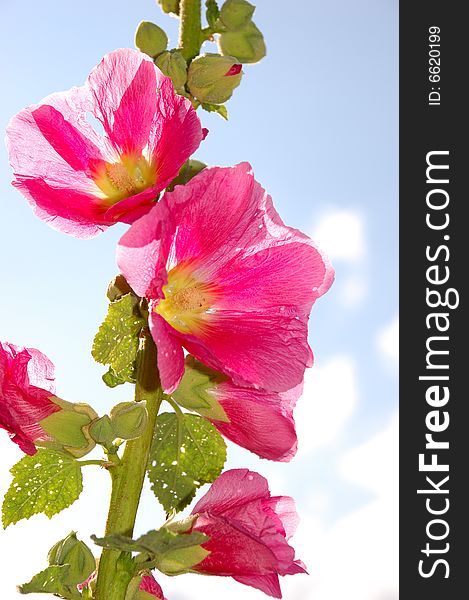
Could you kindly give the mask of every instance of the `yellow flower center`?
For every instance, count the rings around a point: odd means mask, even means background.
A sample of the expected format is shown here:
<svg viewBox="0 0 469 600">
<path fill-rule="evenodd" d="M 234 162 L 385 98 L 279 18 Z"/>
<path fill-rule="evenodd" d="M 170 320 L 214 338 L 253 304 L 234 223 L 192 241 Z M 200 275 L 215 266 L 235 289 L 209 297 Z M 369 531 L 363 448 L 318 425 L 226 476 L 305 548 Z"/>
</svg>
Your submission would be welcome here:
<svg viewBox="0 0 469 600">
<path fill-rule="evenodd" d="M 143 156 L 123 155 L 120 162 L 114 163 L 103 162 L 96 169 L 94 177 L 95 182 L 111 205 L 116 203 L 123 199 L 137 194 L 154 185 L 156 180 L 156 174 L 154 166 L 146 160 Z"/>
<path fill-rule="evenodd" d="M 153 309 L 159 314 L 175 329 L 183 333 L 196 333 L 202 330 L 206 322 L 206 317 L 213 311 L 211 307 L 216 297 L 216 291 L 214 286 L 196 279 L 185 267 L 177 266 L 168 273 L 168 282 L 163 288 L 164 299 Z"/>
</svg>

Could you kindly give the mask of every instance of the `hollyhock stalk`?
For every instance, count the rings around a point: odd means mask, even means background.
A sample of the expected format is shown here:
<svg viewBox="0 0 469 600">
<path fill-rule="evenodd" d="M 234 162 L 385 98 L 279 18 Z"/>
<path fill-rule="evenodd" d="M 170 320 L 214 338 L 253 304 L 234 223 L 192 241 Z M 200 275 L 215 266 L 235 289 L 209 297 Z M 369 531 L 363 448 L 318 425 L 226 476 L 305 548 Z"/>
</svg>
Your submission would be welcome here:
<svg viewBox="0 0 469 600">
<path fill-rule="evenodd" d="M 141 437 L 127 442 L 121 462 L 110 469 L 112 481 L 112 492 L 105 534 L 119 533 L 132 536 L 157 416 L 163 396 L 158 370 L 154 368 L 156 364 L 156 348 L 150 333 L 146 331 L 139 353 L 137 364 L 135 396 L 136 401 L 146 400 L 148 415 L 147 429 Z M 112 550 L 104 549 L 99 563 L 96 590 L 96 600 L 124 600 L 128 586 L 132 578 L 132 574 L 122 569 L 120 558 L 122 553 Z M 187 60 L 198 54 L 202 42 L 200 8 L 200 0 L 180 0 L 180 33 L 179 42 L 182 53 Z"/>
<path fill-rule="evenodd" d="M 136 370 L 135 401 L 145 400 L 148 414 L 147 428 L 141 437 L 127 442 L 121 461 L 111 454 L 110 458 L 115 464 L 109 469 L 112 481 L 112 491 L 105 535 L 120 534 L 132 537 L 137 512 L 157 416 L 163 396 L 158 373 L 155 368 L 156 358 L 156 348 L 150 334 L 147 330 L 141 338 Z M 96 590 L 96 600 L 124 600 L 127 588 L 134 574 L 125 569 L 124 555 L 118 551 L 104 549 L 99 563 Z"/>
</svg>

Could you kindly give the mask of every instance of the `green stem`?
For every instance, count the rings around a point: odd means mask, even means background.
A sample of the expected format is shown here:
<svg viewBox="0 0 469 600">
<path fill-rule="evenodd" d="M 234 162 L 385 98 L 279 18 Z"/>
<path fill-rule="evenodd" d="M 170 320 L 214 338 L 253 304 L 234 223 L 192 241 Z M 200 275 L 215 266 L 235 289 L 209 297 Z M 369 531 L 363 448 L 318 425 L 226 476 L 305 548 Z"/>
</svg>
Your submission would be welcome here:
<svg viewBox="0 0 469 600">
<path fill-rule="evenodd" d="M 79 466 L 81 467 L 89 465 L 97 465 L 103 467 L 108 466 L 109 464 L 110 463 L 103 460 L 85 460 L 83 461 L 76 461 Z"/>
<path fill-rule="evenodd" d="M 155 426 L 156 419 L 163 396 L 158 374 L 156 358 L 156 348 L 147 328 L 142 335 L 137 360 L 137 367 L 135 395 L 135 401 L 146 400 L 148 415 L 148 424 L 143 436 L 127 442 L 121 463 L 109 469 L 112 481 L 112 491 L 105 535 L 120 534 L 132 537 L 138 507 Z M 124 600 L 127 588 L 134 575 L 129 554 L 104 548 L 99 564 L 96 588 L 96 599 L 101 600 Z"/>
<path fill-rule="evenodd" d="M 180 0 L 180 21 L 179 44 L 182 54 L 188 62 L 198 55 L 202 41 L 201 16 L 201 0 Z"/>
</svg>

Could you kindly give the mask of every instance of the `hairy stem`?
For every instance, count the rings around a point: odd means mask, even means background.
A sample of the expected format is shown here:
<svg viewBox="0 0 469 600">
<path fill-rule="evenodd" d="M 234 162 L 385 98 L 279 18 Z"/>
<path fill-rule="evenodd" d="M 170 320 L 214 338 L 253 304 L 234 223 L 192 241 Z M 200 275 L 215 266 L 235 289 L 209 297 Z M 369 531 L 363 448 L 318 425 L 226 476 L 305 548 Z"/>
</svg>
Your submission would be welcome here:
<svg viewBox="0 0 469 600">
<path fill-rule="evenodd" d="M 156 360 L 156 348 L 149 332 L 146 328 L 140 338 L 140 346 L 137 358 L 137 379 L 135 391 L 135 401 L 146 400 L 148 415 L 147 428 L 141 437 L 127 442 L 121 463 L 109 469 L 112 480 L 112 491 L 105 535 L 120 534 L 132 536 L 156 420 L 163 395 L 159 379 Z M 104 549 L 99 564 L 96 588 L 96 599 L 101 600 L 124 600 L 127 588 L 134 575 L 129 554 L 113 550 Z"/>
<path fill-rule="evenodd" d="M 189 61 L 198 55 L 202 41 L 201 16 L 201 0 L 180 0 L 180 18 L 179 45 L 181 52 L 185 59 Z"/>
</svg>

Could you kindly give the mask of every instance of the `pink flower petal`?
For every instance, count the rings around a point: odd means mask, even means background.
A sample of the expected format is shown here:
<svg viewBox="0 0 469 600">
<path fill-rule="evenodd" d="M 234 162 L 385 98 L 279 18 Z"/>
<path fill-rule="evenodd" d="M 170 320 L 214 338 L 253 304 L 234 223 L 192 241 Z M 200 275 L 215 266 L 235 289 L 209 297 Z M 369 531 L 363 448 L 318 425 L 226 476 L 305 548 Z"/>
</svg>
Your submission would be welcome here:
<svg viewBox="0 0 469 600">
<path fill-rule="evenodd" d="M 76 237 L 86 239 L 92 237 L 105 230 L 109 224 L 103 219 L 102 210 L 97 203 L 95 196 L 68 188 L 55 188 L 42 179 L 23 179 L 19 177 L 13 185 L 18 188 L 29 201 L 36 216 L 58 230 Z"/>
<path fill-rule="evenodd" d="M 229 423 L 214 420 L 213 423 L 223 435 L 237 444 L 257 454 L 263 458 L 281 461 L 289 461 L 295 455 L 297 447 L 297 440 L 292 412 L 294 405 L 302 390 L 302 385 L 298 386 L 292 391 L 281 394 L 236 386 L 229 381 L 220 384 L 214 393 L 230 421 Z"/>
<path fill-rule="evenodd" d="M 171 334 L 167 323 L 158 315 L 151 311 L 149 319 L 149 324 L 152 336 L 157 346 L 158 352 L 157 358 L 161 384 L 164 392 L 170 394 L 176 389 L 180 382 L 184 373 L 184 354 L 182 348 Z"/>
<path fill-rule="evenodd" d="M 233 578 L 240 583 L 256 588 L 268 595 L 277 598 L 282 598 L 282 595 L 278 575 L 275 573 L 265 575 L 254 575 L 234 576 Z"/>
<path fill-rule="evenodd" d="M 200 334 L 200 342 L 188 336 L 181 335 L 182 343 L 188 351 L 205 364 L 229 375 L 235 384 L 242 386 L 250 385 L 274 392 L 284 392 L 301 383 L 303 379 L 305 367 L 312 366 L 313 358 L 307 340 L 307 319 L 285 317 L 278 311 L 253 312 L 249 311 L 237 312 L 221 311 L 211 316 L 209 330 Z"/>
<path fill-rule="evenodd" d="M 161 600 L 166 600 L 161 587 L 154 577 L 151 575 L 146 575 L 142 577 L 139 589 L 141 591 L 147 592 L 149 594 Z"/>
<path fill-rule="evenodd" d="M 96 115 L 101 122 L 107 135 L 119 154 L 141 152 L 147 144 L 155 113 L 155 106 L 157 102 L 157 89 L 164 77 L 154 64 L 151 59 L 142 53 L 129 49 L 120 49 L 106 55 L 90 74 L 87 84 L 95 104 Z"/>
</svg>

